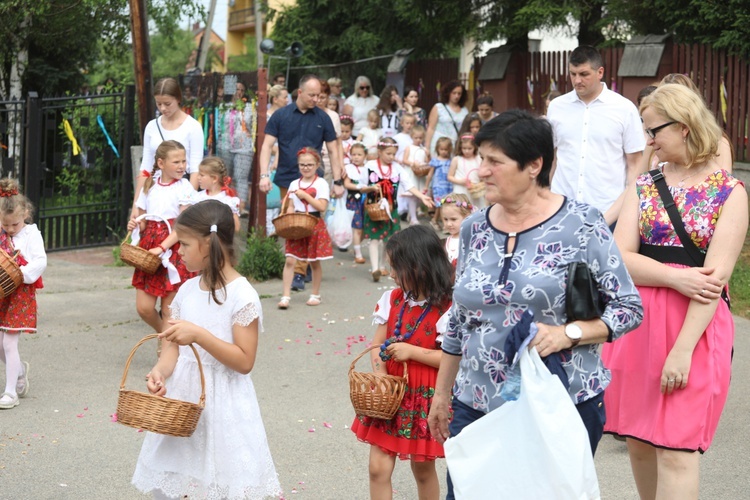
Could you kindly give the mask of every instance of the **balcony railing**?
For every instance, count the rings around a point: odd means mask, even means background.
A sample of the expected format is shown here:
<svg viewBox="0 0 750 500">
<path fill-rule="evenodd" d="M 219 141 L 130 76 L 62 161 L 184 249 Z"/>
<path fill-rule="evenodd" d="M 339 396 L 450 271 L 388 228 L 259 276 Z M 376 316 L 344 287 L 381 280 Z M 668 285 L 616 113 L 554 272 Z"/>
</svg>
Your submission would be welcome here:
<svg viewBox="0 0 750 500">
<path fill-rule="evenodd" d="M 229 14 L 228 27 L 229 30 L 247 28 L 255 24 L 254 8 L 248 8 L 235 11 Z"/>
</svg>

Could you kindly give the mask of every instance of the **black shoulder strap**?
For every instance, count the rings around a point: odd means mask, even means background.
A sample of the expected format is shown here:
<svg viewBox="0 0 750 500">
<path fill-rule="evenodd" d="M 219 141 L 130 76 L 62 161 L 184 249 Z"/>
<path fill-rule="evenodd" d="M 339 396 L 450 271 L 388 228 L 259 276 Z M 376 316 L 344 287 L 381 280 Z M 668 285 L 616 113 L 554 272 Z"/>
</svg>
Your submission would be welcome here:
<svg viewBox="0 0 750 500">
<path fill-rule="evenodd" d="M 159 125 L 159 118 L 158 116 L 155 120 L 156 125 L 162 140 L 163 142 L 165 139 Z"/>
<path fill-rule="evenodd" d="M 450 111 L 447 105 L 448 104 L 442 103 L 445 108 L 446 112 L 448 113 L 454 128 L 455 129 L 457 134 L 459 133 L 459 130 L 457 126 L 456 125 L 453 115 Z"/>
<path fill-rule="evenodd" d="M 672 197 L 663 174 L 659 169 L 654 169 L 649 172 L 663 202 L 665 208 L 670 218 L 672 224 L 685 250 L 698 267 L 702 267 L 705 260 L 705 254 L 701 252 L 687 233 L 685 229 L 684 224 Z"/>
</svg>

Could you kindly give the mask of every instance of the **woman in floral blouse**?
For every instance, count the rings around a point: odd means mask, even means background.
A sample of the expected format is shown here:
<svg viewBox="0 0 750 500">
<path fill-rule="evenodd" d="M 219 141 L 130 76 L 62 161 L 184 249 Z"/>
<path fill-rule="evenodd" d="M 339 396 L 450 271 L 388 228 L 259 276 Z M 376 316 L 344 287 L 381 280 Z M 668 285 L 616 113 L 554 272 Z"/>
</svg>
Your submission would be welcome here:
<svg viewBox="0 0 750 500">
<path fill-rule="evenodd" d="M 598 354 L 599 344 L 616 339 L 639 325 L 642 318 L 641 300 L 624 266 L 610 229 L 597 209 L 549 191 L 550 173 L 554 150 L 550 124 L 523 111 L 513 110 L 501 114 L 484 125 L 475 139 L 482 159 L 479 174 L 486 185 L 486 198 L 491 206 L 467 218 L 461 226 L 459 256 L 449 325 L 442 347 L 445 354 L 442 358 L 429 420 L 432 433 L 440 441 L 458 434 L 465 426 L 505 403 L 500 394 L 511 361 L 504 351 L 505 340 L 525 311 L 532 311 L 539 330 L 532 343 L 542 357 L 558 356 L 567 377 L 569 392 L 588 431 L 593 452 L 601 436 L 604 423 L 603 392 L 610 381 L 610 374 Z M 568 262 L 586 261 L 594 275 L 606 307 L 600 319 L 569 322 L 565 315 L 565 286 Z M 448 477 L 449 499 L 454 494 Z"/>
<path fill-rule="evenodd" d="M 663 177 L 690 241 L 680 241 L 651 174 L 638 176 L 635 187 L 626 194 L 616 232 L 616 240 L 644 302 L 644 322 L 637 330 L 602 351 L 613 371 L 613 383 L 605 399 L 609 411 L 605 431 L 625 437 L 640 498 L 698 499 L 699 488 L 699 457 L 711 444 L 729 389 L 734 329 L 725 288 L 742 248 L 748 226 L 748 197 L 743 185 L 719 164 L 717 154 L 723 133 L 699 95 L 682 84 L 663 84 L 641 102 L 640 110 L 648 141 L 660 162 L 655 178 Z M 696 253 L 695 261 L 685 249 L 691 245 Z"/>
</svg>

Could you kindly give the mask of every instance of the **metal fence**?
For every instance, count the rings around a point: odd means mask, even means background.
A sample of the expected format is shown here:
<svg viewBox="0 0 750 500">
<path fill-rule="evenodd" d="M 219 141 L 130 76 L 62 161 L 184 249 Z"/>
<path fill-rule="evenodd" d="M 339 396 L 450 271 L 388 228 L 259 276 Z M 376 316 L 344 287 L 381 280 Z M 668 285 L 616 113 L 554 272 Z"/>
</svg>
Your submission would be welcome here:
<svg viewBox="0 0 750 500">
<path fill-rule="evenodd" d="M 134 131 L 134 89 L 131 85 L 124 92 L 93 95 L 39 98 L 31 93 L 28 100 L 27 142 L 39 146 L 29 149 L 26 159 L 26 193 L 38 209 L 38 223 L 48 251 L 113 244 L 120 240 L 129 210 L 132 192 L 132 179 L 130 173 L 130 147 L 133 143 Z"/>
<path fill-rule="evenodd" d="M 0 100 L 0 176 L 7 177 L 22 178 L 23 174 L 25 139 L 24 129 L 25 121 L 25 102 L 21 100 Z"/>
</svg>

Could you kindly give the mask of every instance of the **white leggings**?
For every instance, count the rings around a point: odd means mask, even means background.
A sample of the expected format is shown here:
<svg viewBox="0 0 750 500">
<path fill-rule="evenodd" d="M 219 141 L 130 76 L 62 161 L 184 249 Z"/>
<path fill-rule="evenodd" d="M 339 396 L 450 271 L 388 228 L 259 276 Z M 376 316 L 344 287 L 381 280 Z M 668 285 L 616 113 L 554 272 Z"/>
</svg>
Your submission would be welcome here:
<svg viewBox="0 0 750 500">
<path fill-rule="evenodd" d="M 19 333 L 8 333 L 4 331 L 0 331 L 0 360 L 6 364 L 6 384 L 4 392 L 16 395 L 16 384 L 22 372 L 22 366 L 18 346 L 20 335 Z"/>
</svg>

